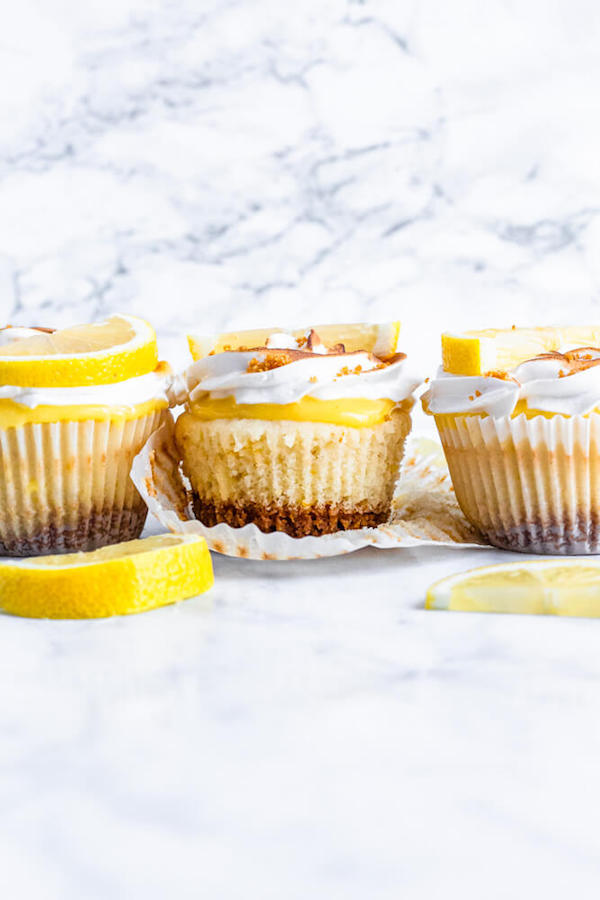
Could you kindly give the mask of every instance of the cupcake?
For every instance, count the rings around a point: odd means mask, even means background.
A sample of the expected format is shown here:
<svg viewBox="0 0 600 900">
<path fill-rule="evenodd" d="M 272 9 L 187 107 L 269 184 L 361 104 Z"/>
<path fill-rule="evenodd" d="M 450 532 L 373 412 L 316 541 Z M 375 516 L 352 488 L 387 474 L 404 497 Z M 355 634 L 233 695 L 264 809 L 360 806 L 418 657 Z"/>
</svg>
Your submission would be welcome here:
<svg viewBox="0 0 600 900">
<path fill-rule="evenodd" d="M 505 549 L 542 554 L 592 554 L 600 552 L 600 331 L 598 327 L 511 329 L 505 332 L 471 332 L 464 335 L 443 335 L 442 344 L 444 364 L 423 398 L 424 410 L 434 416 L 458 501 L 465 515 L 492 544 Z"/>
<path fill-rule="evenodd" d="M 412 393 L 419 382 L 408 372 L 405 354 L 397 352 L 398 324 L 384 326 L 324 326 L 293 333 L 272 330 L 225 335 L 218 340 L 189 338 L 195 362 L 186 373 L 186 409 L 176 421 L 175 436 L 185 473 L 191 483 L 195 517 L 209 527 L 223 522 L 235 528 L 253 523 L 263 532 L 282 531 L 294 537 L 322 535 L 342 530 L 376 526 L 388 519 L 405 440 L 411 425 Z"/>
<path fill-rule="evenodd" d="M 59 330 L 43 328 L 0 328 L 0 555 L 23 556 L 91 549 L 139 537 L 148 511 L 129 477 L 132 461 L 154 429 L 168 416 L 168 367 L 158 362 L 155 332 L 146 322 L 132 317 L 114 316 L 104 322 Z"/>
</svg>

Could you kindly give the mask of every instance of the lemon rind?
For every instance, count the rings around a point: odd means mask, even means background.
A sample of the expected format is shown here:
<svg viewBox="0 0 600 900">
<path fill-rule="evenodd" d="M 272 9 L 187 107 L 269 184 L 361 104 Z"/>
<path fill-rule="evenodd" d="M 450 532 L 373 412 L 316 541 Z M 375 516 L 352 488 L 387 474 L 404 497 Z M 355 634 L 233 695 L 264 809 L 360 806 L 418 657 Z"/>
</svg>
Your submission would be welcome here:
<svg viewBox="0 0 600 900">
<path fill-rule="evenodd" d="M 272 334 L 283 332 L 298 336 L 304 334 L 306 329 L 278 327 L 259 329 L 242 330 L 205 335 L 187 334 L 188 347 L 193 360 L 197 361 L 215 352 L 219 352 L 218 348 L 223 345 L 232 345 L 232 349 L 241 346 L 248 346 L 248 341 L 255 346 L 259 346 Z M 359 348 L 368 350 L 377 356 L 390 356 L 397 351 L 401 325 L 401 321 L 395 320 L 390 322 L 378 323 L 331 323 L 312 326 L 318 333 L 320 329 L 330 331 L 340 330 L 340 340 L 344 339 L 344 329 L 353 329 L 359 334 L 361 327 L 375 333 L 375 340 L 370 347 Z"/>
<path fill-rule="evenodd" d="M 158 363 L 158 351 L 155 331 L 149 323 L 140 318 L 118 314 L 110 317 L 122 319 L 134 327 L 136 334 L 128 342 L 107 348 L 76 354 L 63 354 L 24 356 L 0 355 L 0 383 L 20 387 L 78 387 L 116 383 L 153 372 Z"/>
<path fill-rule="evenodd" d="M 33 618 L 73 619 L 102 618 L 114 615 L 126 615 L 158 608 L 206 592 L 214 582 L 211 559 L 206 541 L 199 535 L 168 535 L 174 541 L 164 545 L 160 543 L 165 536 L 141 539 L 87 553 L 68 554 L 64 557 L 41 557 L 29 560 L 3 560 L 0 564 L 0 609 L 10 614 Z M 147 546 L 132 553 L 109 556 L 133 544 L 139 545 L 147 542 Z"/>
</svg>

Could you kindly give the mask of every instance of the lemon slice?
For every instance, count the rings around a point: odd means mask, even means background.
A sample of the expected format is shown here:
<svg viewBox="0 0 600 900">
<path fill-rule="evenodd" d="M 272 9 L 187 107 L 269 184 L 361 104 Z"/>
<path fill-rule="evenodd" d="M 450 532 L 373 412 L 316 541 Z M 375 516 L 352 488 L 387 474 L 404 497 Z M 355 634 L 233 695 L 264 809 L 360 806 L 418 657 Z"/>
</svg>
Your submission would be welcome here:
<svg viewBox="0 0 600 900">
<path fill-rule="evenodd" d="M 600 326 L 553 326 L 538 328 L 515 328 L 503 330 L 488 329 L 479 331 L 468 331 L 461 334 L 446 333 L 442 334 L 442 358 L 444 371 L 459 375 L 479 375 L 494 371 L 509 371 L 524 361 L 542 353 L 570 347 L 599 346 L 600 340 Z"/>
<path fill-rule="evenodd" d="M 431 585 L 426 596 L 426 608 L 478 612 L 542 614 L 595 617 L 600 617 L 600 559 L 574 560 L 560 560 L 526 561 L 479 568 L 447 577 Z"/>
<path fill-rule="evenodd" d="M 400 329 L 400 321 L 376 324 L 360 323 L 323 325 L 311 326 L 326 346 L 331 346 L 343 342 L 346 352 L 361 350 L 372 353 L 381 358 L 385 358 L 397 352 Z M 306 328 L 290 330 L 285 328 L 270 327 L 272 328 L 233 332 L 206 336 L 188 335 L 188 343 L 192 357 L 195 361 L 208 355 L 229 350 L 240 350 L 265 346 L 267 340 L 272 334 L 283 333 L 290 334 L 297 340 L 302 339 L 310 329 Z"/>
<path fill-rule="evenodd" d="M 0 383 L 31 387 L 62 387 L 96 385 L 118 382 L 153 371 L 158 361 L 156 335 L 151 325 L 140 318 L 116 315 L 102 322 L 72 327 L 21 339 L 0 347 Z"/>
<path fill-rule="evenodd" d="M 198 535 L 162 535 L 109 546 L 90 552 L 40 557 L 24 560 L 3 560 L 0 564 L 0 609 L 11 614 L 28 617 L 62 619 L 96 618 L 142 612 L 172 603 L 204 592 L 213 585 L 212 564 L 206 541 Z"/>
</svg>

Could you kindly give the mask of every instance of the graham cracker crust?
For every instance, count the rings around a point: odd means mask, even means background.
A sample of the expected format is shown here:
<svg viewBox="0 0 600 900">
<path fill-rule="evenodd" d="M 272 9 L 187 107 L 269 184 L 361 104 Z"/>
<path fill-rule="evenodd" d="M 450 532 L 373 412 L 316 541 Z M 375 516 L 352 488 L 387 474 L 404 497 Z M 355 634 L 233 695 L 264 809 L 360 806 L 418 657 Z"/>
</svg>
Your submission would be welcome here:
<svg viewBox="0 0 600 900">
<path fill-rule="evenodd" d="M 295 507 L 280 505 L 265 506 L 257 503 L 219 503 L 203 500 L 194 491 L 193 498 L 193 508 L 195 517 L 209 528 L 222 522 L 236 529 L 252 522 L 262 531 L 266 533 L 277 531 L 284 532 L 293 537 L 318 536 L 344 530 L 360 529 L 366 527 L 376 527 L 389 519 L 389 508 L 378 510 L 369 509 L 364 506 L 356 506 L 349 510 L 338 505 L 329 503 L 311 507 Z"/>
<path fill-rule="evenodd" d="M 19 557 L 23 557 L 93 550 L 106 545 L 113 544 L 138 538 L 142 532 L 147 514 L 145 504 L 132 509 L 118 509 L 93 511 L 81 516 L 75 525 L 51 524 L 37 532 L 26 535 L 3 534 L 0 540 L 0 555 Z"/>
<path fill-rule="evenodd" d="M 497 529 L 488 529 L 481 532 L 493 545 L 506 550 L 525 553 L 567 555 L 591 555 L 600 554 L 600 520 L 581 515 L 574 523 L 552 521 L 547 523 L 535 522 L 503 530 Z"/>
</svg>

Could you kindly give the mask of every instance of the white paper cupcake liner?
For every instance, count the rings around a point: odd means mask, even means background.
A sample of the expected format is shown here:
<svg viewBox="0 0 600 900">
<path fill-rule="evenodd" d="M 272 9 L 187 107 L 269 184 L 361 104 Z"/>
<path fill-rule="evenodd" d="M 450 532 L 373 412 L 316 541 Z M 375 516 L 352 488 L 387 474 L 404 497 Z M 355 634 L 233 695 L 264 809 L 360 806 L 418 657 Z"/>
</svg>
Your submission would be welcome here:
<svg viewBox="0 0 600 900">
<path fill-rule="evenodd" d="M 139 536 L 145 520 L 146 507 L 129 476 L 133 458 L 151 434 L 170 415 L 163 410 L 131 420 L 80 421 L 32 424 L 0 430 L 0 554 L 23 556 L 93 548 Z"/>
<path fill-rule="evenodd" d="M 283 532 L 263 533 L 253 523 L 236 529 L 222 523 L 210 528 L 193 518 L 189 486 L 181 471 L 179 455 L 174 443 L 172 423 L 166 423 L 152 435 L 134 462 L 130 476 L 150 510 L 165 528 L 175 533 L 194 532 L 204 536 L 211 550 L 231 556 L 265 560 L 306 559 L 340 555 L 370 546 L 385 549 L 431 545 L 452 547 L 487 546 L 486 542 L 468 522 L 457 505 L 441 449 L 435 442 L 412 437 L 408 439 L 400 478 L 397 486 L 391 520 L 380 527 L 342 531 L 317 537 L 294 538 Z"/>
<path fill-rule="evenodd" d="M 524 415 L 499 419 L 475 416 L 437 417 L 439 431 L 459 503 L 469 520 L 496 546 L 521 552 L 567 554 L 600 554 L 600 414 L 585 416 L 560 416 L 528 418 Z"/>
</svg>

